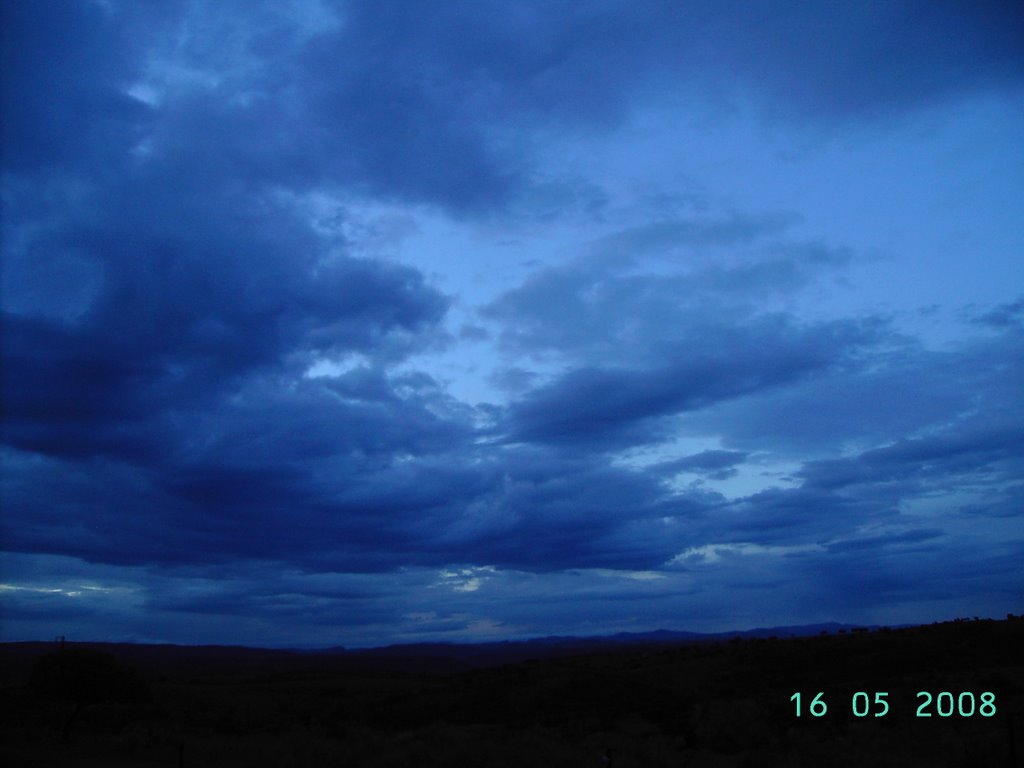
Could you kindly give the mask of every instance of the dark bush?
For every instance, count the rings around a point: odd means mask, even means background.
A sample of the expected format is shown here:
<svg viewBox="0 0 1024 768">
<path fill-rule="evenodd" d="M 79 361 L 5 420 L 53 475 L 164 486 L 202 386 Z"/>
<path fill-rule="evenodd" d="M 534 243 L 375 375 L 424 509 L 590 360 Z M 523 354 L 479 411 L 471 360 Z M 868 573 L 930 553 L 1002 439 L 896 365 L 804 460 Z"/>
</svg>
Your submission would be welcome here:
<svg viewBox="0 0 1024 768">
<path fill-rule="evenodd" d="M 71 726 L 80 713 L 89 706 L 104 704 L 147 704 L 150 700 L 150 691 L 145 681 L 130 668 L 121 664 L 110 653 L 88 648 L 73 648 L 53 652 L 37 658 L 32 669 L 30 685 L 39 694 L 45 697 L 74 703 L 74 708 L 62 726 L 62 739 L 68 741 Z"/>
</svg>

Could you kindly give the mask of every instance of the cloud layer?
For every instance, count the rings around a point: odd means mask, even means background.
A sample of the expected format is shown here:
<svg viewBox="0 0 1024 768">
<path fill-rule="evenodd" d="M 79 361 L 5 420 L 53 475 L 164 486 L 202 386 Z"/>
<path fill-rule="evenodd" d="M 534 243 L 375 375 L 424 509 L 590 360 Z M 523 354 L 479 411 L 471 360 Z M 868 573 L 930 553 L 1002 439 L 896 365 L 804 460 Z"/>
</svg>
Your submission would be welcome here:
<svg viewBox="0 0 1024 768">
<path fill-rule="evenodd" d="M 752 109 L 751 130 L 842 140 L 861 131 L 897 131 L 907 115 L 951 109 L 971 98 L 1018 99 L 1024 79 L 1024 27 L 1012 4 L 901 4 L 840 9 L 825 3 L 554 4 L 347 2 L 138 4 L 136 2 L 3 3 L 2 550 L 5 636 L 45 636 L 59 622 L 118 638 L 177 639 L 176 617 L 196 616 L 195 640 L 308 644 L 420 637 L 471 637 L 665 626 L 711 628 L 824 619 L 916 620 L 972 604 L 998 612 L 1022 586 L 1010 564 L 1020 553 L 1024 353 L 1019 294 L 997 303 L 963 299 L 960 321 L 939 345 L 918 337 L 891 308 L 853 309 L 824 301 L 868 256 L 784 203 L 761 211 L 701 191 L 636 192 L 630 183 L 573 175 L 550 157 L 573 143 L 629 154 L 620 137 L 648 111 L 665 111 L 690 124 Z M 355 222 L 377 207 L 395 212 L 397 257 L 372 252 Z M 515 276 L 483 298 L 447 286 L 505 269 Z M 531 258 L 513 269 L 498 259 L 501 247 Z M 714 190 L 717 176 L 679 185 Z M 463 385 L 487 393 L 478 399 L 456 395 Z"/>
</svg>

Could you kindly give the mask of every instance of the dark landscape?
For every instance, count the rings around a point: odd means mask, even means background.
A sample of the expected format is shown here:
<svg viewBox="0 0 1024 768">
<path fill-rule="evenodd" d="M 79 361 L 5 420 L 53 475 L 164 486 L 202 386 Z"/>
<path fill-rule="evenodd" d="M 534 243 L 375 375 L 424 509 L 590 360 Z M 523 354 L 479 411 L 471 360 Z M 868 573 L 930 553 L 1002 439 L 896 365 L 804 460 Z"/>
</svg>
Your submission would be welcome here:
<svg viewBox="0 0 1024 768">
<path fill-rule="evenodd" d="M 413 645 L 364 650 L 287 651 L 244 648 L 86 643 L 7 643 L 0 646 L 3 712 L 2 755 L 7 766 L 616 766 L 1020 766 L 1024 701 L 1024 620 L 1012 616 L 1002 621 L 968 619 L 904 628 L 792 628 L 722 637 L 668 633 L 589 639 L 555 638 L 518 643 Z M 991 692 L 994 712 L 965 716 L 956 709 L 944 716 L 937 696 L 945 691 L 963 708 Z M 857 691 L 887 693 L 886 715 L 862 696 L 863 717 L 852 714 L 851 703 Z M 808 706 L 818 692 L 829 707 L 823 716 L 811 716 Z M 936 698 L 918 717 L 922 690 Z M 803 706 L 798 718 L 792 695 L 801 691 Z M 63 679 L 45 679 L 56 665 Z"/>
</svg>

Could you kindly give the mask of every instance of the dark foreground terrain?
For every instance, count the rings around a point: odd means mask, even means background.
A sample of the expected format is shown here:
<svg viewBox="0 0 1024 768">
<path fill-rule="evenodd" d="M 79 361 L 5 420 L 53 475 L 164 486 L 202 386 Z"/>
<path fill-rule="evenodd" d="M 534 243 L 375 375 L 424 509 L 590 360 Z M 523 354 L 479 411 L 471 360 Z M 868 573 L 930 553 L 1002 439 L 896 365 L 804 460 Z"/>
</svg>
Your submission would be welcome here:
<svg viewBox="0 0 1024 768">
<path fill-rule="evenodd" d="M 856 631 L 797 638 L 743 638 L 714 642 L 646 639 L 609 645 L 504 646 L 504 650 L 413 648 L 364 653 L 341 652 L 305 653 L 245 649 L 81 644 L 12 643 L 0 646 L 0 761 L 9 766 L 507 766 L 923 766 L 1016 766 L 1024 753 L 1024 619 L 962 621 L 893 630 Z M 519 659 L 525 649 L 539 658 Z"/>
</svg>

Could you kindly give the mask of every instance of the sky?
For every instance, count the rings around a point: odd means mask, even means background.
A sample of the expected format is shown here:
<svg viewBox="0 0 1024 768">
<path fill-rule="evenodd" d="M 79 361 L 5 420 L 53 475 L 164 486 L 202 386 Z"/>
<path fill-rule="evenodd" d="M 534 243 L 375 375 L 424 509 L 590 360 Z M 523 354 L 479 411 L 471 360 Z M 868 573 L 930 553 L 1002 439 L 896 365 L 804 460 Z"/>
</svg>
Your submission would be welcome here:
<svg viewBox="0 0 1024 768">
<path fill-rule="evenodd" d="M 900 624 L 1021 612 L 1024 600 L 1024 15 L 1016 3 L 991 0 L 572 2 L 254 0 L 3 0 L 2 11 L 2 440 L 0 464 L 0 640 L 53 639 L 307 647 L 486 641 L 670 629 L 707 632 L 809 623 Z"/>
</svg>

